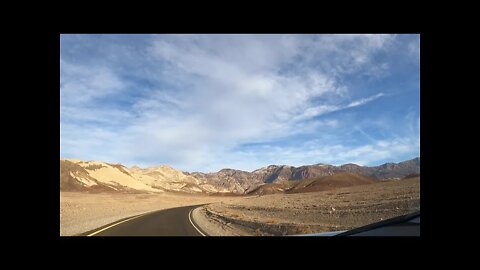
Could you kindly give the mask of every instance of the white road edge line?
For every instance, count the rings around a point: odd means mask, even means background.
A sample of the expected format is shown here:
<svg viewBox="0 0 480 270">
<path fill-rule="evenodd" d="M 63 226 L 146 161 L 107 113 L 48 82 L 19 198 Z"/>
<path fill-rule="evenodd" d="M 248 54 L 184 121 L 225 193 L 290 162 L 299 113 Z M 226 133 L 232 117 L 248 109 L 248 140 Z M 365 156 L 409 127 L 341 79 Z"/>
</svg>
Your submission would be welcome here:
<svg viewBox="0 0 480 270">
<path fill-rule="evenodd" d="M 190 210 L 189 215 L 189 220 L 192 225 L 202 236 L 207 236 L 196 227 L 191 218 L 191 213 L 197 208 L 193 208 L 195 209 Z"/>
<path fill-rule="evenodd" d="M 108 229 L 115 226 L 120 224 L 131 220 L 136 218 L 152 213 L 150 212 L 148 213 L 146 213 L 132 217 L 122 221 L 116 223 L 102 229 L 92 233 L 86 236 L 88 237 L 92 236 Z"/>
</svg>

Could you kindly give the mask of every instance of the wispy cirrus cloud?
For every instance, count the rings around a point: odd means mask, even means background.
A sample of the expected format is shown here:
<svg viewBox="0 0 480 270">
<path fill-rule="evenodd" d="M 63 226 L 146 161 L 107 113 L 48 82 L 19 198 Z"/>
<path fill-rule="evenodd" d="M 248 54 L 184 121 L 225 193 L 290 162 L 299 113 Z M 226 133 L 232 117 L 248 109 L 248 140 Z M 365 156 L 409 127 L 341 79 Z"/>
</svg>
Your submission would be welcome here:
<svg viewBox="0 0 480 270">
<path fill-rule="evenodd" d="M 358 100 L 351 101 L 350 103 L 343 105 L 334 105 L 324 104 L 313 107 L 308 108 L 301 114 L 295 117 L 296 121 L 319 116 L 325 114 L 342 110 L 349 108 L 360 106 L 384 96 L 383 92 L 366 98 L 362 98 Z"/>
</svg>

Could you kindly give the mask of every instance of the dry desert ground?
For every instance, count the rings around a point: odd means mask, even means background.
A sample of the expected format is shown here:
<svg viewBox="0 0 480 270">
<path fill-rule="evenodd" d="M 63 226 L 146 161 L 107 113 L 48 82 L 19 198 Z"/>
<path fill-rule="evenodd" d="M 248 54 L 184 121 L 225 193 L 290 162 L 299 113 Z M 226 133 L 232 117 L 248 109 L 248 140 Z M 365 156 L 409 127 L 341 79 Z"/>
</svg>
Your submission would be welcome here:
<svg viewBox="0 0 480 270">
<path fill-rule="evenodd" d="M 414 178 L 343 188 L 328 191 L 288 194 L 275 194 L 215 203 L 205 206 L 194 211 L 194 216 L 199 224 L 208 233 L 218 235 L 255 235 L 260 236 L 305 234 L 322 232 L 347 230 L 401 215 L 420 210 L 420 181 L 418 176 Z"/>
<path fill-rule="evenodd" d="M 79 234 L 116 221 L 123 218 L 152 211 L 190 205 L 209 204 L 194 211 L 193 217 L 198 225 L 210 235 L 276 235 L 299 234 L 346 230 L 411 212 L 420 209 L 420 182 L 419 177 L 409 179 L 381 182 L 373 184 L 342 188 L 327 191 L 287 194 L 277 194 L 258 196 L 211 196 L 167 193 L 155 194 L 132 194 L 60 192 L 60 235 L 65 236 Z"/>
</svg>

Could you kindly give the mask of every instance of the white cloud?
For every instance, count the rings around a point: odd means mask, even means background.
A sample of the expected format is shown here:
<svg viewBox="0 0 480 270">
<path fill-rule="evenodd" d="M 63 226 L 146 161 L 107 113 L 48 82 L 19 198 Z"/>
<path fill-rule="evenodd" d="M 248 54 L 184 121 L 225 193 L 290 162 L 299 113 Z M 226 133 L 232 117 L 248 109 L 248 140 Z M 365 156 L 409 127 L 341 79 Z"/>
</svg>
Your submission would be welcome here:
<svg viewBox="0 0 480 270">
<path fill-rule="evenodd" d="M 95 107 L 95 100 L 123 95 L 130 84 L 115 72 L 115 68 L 104 65 L 84 66 L 61 60 L 61 80 L 62 126 L 62 147 L 65 152 L 80 158 L 112 160 L 128 164 L 148 165 L 167 163 L 184 170 L 207 168 L 217 170 L 229 163 L 249 170 L 268 161 L 281 160 L 281 155 L 292 156 L 284 162 L 304 162 L 311 158 L 318 160 L 345 160 L 358 157 L 370 151 L 384 157 L 389 155 L 384 146 L 368 146 L 351 149 L 340 144 L 328 145 L 315 144 L 304 154 L 300 154 L 304 149 L 285 148 L 271 149 L 267 156 L 257 153 L 238 153 L 232 150 L 241 143 L 265 141 L 290 135 L 337 127 L 340 123 L 334 119 L 325 119 L 307 123 L 306 120 L 331 112 L 362 105 L 381 97 L 383 93 L 353 101 L 348 100 L 348 90 L 339 78 L 342 74 L 361 73 L 371 74 L 378 73 L 371 64 L 374 53 L 387 47 L 392 37 L 387 35 L 330 35 L 320 36 L 276 35 L 245 35 L 237 36 L 185 35 L 167 36 L 163 35 L 155 38 L 146 52 L 150 69 L 142 74 L 167 83 L 150 89 L 148 94 L 134 100 L 128 109 Z M 94 128 L 82 129 L 81 121 L 96 121 Z"/>
<path fill-rule="evenodd" d="M 388 66 L 377 67 L 377 63 L 373 63 L 372 55 L 389 47 L 394 39 L 396 35 L 383 35 L 373 34 L 369 35 L 359 34 L 353 34 L 351 35 L 325 35 L 315 36 L 315 42 L 306 44 L 307 50 L 313 53 L 306 54 L 307 62 L 315 62 L 318 58 L 329 59 L 329 61 L 322 61 L 319 66 L 324 72 L 338 76 L 359 72 L 372 76 L 377 77 L 387 72 Z"/>
<path fill-rule="evenodd" d="M 308 119 L 313 117 L 320 116 L 327 113 L 338 111 L 349 108 L 360 106 L 384 96 L 383 92 L 378 94 L 365 98 L 353 101 L 345 105 L 332 105 L 324 104 L 308 108 L 304 110 L 302 114 L 295 116 L 295 120 L 299 121 L 301 120 Z"/>
<path fill-rule="evenodd" d="M 363 98 L 352 102 L 345 107 L 347 107 L 349 108 L 358 106 L 363 105 L 367 103 L 377 99 L 385 95 L 383 94 L 385 93 L 378 93 L 378 94 L 371 96 L 367 98 Z"/>
<path fill-rule="evenodd" d="M 70 63 L 61 59 L 60 64 L 61 75 L 60 76 L 60 91 L 62 104 L 73 104 L 86 103 L 96 98 L 99 98 L 114 94 L 121 94 L 121 91 L 126 87 L 125 82 L 120 79 L 111 69 L 103 66 L 83 66 Z"/>
</svg>

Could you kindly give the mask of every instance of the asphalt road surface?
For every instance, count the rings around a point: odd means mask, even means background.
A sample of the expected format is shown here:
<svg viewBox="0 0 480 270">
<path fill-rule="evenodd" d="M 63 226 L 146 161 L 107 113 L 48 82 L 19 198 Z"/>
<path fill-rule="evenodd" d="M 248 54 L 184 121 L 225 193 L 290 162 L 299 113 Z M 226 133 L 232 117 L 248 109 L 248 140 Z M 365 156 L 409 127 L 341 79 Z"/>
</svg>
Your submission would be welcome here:
<svg viewBox="0 0 480 270">
<path fill-rule="evenodd" d="M 205 235 L 196 224 L 194 224 L 191 218 L 191 211 L 201 205 L 196 205 L 162 210 L 151 213 L 128 218 L 115 222 L 82 234 L 84 236 L 203 236 Z"/>
</svg>

